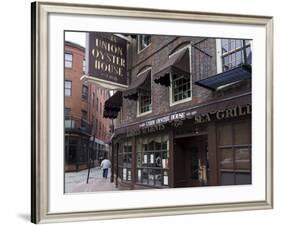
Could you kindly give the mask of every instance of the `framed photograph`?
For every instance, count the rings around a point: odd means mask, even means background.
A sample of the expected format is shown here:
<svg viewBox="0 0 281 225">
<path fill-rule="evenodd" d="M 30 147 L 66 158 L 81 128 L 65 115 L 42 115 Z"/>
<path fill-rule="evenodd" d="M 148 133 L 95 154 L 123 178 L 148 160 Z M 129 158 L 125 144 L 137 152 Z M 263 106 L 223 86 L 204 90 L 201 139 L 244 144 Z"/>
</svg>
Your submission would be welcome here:
<svg viewBox="0 0 281 225">
<path fill-rule="evenodd" d="M 35 2 L 31 4 L 32 14 L 32 200 L 31 222 L 39 223 L 139 217 L 263 209 L 273 209 L 273 18 L 269 16 L 237 15 L 136 8 L 112 7 L 107 6 Z"/>
</svg>

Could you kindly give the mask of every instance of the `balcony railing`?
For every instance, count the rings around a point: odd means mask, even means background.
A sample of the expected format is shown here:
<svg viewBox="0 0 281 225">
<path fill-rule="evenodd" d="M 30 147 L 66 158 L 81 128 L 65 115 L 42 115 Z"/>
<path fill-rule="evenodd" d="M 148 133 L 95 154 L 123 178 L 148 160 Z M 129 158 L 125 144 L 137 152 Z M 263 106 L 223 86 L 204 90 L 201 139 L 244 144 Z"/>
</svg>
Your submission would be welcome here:
<svg viewBox="0 0 281 225">
<path fill-rule="evenodd" d="M 65 130 L 81 131 L 86 133 L 90 133 L 91 131 L 91 127 L 89 121 L 88 121 L 84 119 L 71 116 L 65 116 Z"/>
</svg>

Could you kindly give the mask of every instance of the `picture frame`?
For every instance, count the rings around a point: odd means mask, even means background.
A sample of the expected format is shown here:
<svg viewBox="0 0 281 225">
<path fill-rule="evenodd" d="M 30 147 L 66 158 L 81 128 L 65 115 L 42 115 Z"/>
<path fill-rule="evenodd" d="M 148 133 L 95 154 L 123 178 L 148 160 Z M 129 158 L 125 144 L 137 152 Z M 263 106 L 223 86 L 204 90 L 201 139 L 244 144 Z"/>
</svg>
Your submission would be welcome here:
<svg viewBox="0 0 281 225">
<path fill-rule="evenodd" d="M 32 53 L 32 87 L 31 91 L 32 109 L 31 108 L 32 115 L 31 166 L 31 222 L 36 223 L 74 221 L 140 217 L 171 215 L 248 210 L 267 209 L 273 209 L 273 18 L 269 16 L 237 15 L 202 12 L 196 12 L 176 11 L 141 8 L 130 8 L 111 6 L 56 3 L 38 2 L 34 2 L 31 7 L 32 17 L 31 25 L 32 31 L 31 35 Z M 118 20 L 141 19 L 155 22 L 164 21 L 173 22 L 179 26 L 184 22 L 224 24 L 228 25 L 257 27 L 261 29 L 260 35 L 264 35 L 265 43 L 265 58 L 264 62 L 265 67 L 264 76 L 265 82 L 264 86 L 265 94 L 264 98 L 265 102 L 263 108 L 265 117 L 259 119 L 264 119 L 265 125 L 264 145 L 265 165 L 264 169 L 265 179 L 260 184 L 265 193 L 262 197 L 246 201 L 228 202 L 221 202 L 190 204 L 168 204 L 160 206 L 132 207 L 117 206 L 113 209 L 105 209 L 103 208 L 94 210 L 85 206 L 81 206 L 81 210 L 52 210 L 52 194 L 56 191 L 50 184 L 50 168 L 54 162 L 51 159 L 50 149 L 54 146 L 50 141 L 50 133 L 59 124 L 50 124 L 52 115 L 51 108 L 55 108 L 50 96 L 52 90 L 59 88 L 50 81 L 50 74 L 52 70 L 50 67 L 50 58 L 53 53 L 50 49 L 50 30 L 53 24 L 50 18 L 53 15 L 58 15 L 67 16 L 67 18 L 80 16 L 89 17 L 108 18 Z M 63 197 L 66 203 L 77 204 L 78 200 L 75 198 L 67 195 Z M 119 29 L 107 31 L 115 32 Z M 67 19 L 61 18 L 63 20 L 68 23 Z M 98 194 L 91 197 L 97 197 Z"/>
</svg>

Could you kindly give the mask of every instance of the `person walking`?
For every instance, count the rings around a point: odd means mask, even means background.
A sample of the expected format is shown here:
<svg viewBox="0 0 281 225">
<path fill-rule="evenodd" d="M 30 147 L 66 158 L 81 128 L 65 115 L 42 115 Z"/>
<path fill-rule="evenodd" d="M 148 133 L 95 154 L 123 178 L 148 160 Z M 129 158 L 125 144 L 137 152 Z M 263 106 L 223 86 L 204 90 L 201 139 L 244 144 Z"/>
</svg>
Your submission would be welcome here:
<svg viewBox="0 0 281 225">
<path fill-rule="evenodd" d="M 108 169 L 111 168 L 111 164 L 110 160 L 109 160 L 105 158 L 104 158 L 100 165 L 100 168 L 103 169 L 103 178 L 107 178 L 108 174 Z"/>
</svg>

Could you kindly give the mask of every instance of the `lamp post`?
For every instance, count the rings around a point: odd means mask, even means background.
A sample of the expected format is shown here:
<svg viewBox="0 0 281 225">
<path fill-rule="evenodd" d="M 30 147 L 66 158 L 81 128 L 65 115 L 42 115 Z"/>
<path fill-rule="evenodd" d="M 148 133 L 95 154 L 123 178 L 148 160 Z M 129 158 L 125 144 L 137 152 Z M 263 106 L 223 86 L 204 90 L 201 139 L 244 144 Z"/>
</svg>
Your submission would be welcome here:
<svg viewBox="0 0 281 225">
<path fill-rule="evenodd" d="M 96 137 L 92 136 L 89 138 L 88 153 L 88 168 L 87 181 L 86 183 L 88 184 L 90 173 L 92 159 L 90 151 L 92 144 L 95 138 Z"/>
</svg>

